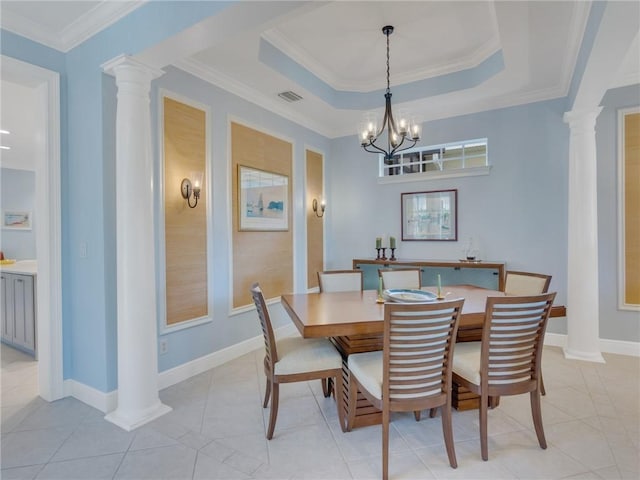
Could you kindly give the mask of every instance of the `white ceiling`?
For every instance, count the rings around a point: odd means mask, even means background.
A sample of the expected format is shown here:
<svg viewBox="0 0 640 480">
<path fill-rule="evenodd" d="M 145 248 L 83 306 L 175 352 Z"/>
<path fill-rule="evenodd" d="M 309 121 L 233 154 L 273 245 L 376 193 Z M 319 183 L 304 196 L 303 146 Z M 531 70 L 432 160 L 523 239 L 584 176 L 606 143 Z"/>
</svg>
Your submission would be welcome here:
<svg viewBox="0 0 640 480">
<path fill-rule="evenodd" d="M 425 1 L 363 1 L 309 2 L 300 7 L 299 2 L 290 2 L 290 11 L 250 28 L 238 28 L 214 44 L 190 49 L 190 55 L 172 64 L 330 137 L 354 134 L 363 112 L 371 109 L 382 110 L 386 80 L 386 40 L 380 29 L 388 23 L 396 28 L 390 39 L 391 56 L 390 69 L 394 109 L 405 107 L 427 120 L 567 96 L 591 3 L 581 1 Z M 1 1 L 1 27 L 66 52 L 144 3 L 113 1 Z M 638 82 L 640 78 L 638 38 L 612 83 L 612 87 Z M 300 102 L 288 103 L 278 97 L 277 93 L 290 89 L 303 97 Z M 255 8 L 265 8 L 265 2 L 256 2 Z M 237 3 L 229 9 L 243 7 Z"/>
</svg>

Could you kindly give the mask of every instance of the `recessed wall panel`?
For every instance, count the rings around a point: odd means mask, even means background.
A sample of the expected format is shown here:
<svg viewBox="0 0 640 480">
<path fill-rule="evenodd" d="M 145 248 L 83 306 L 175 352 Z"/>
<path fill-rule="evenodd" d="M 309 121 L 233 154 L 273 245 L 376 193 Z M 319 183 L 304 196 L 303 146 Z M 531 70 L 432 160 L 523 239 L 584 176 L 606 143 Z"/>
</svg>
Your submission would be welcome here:
<svg viewBox="0 0 640 480">
<path fill-rule="evenodd" d="M 204 180 L 196 208 L 190 208 L 181 194 L 181 182 L 183 178 L 190 177 L 192 171 L 206 172 L 206 112 L 164 96 L 163 100 L 164 116 L 164 190 L 165 234 L 166 326 L 173 326 L 179 323 L 203 317 L 208 313 L 206 206 L 209 186 Z"/>
</svg>

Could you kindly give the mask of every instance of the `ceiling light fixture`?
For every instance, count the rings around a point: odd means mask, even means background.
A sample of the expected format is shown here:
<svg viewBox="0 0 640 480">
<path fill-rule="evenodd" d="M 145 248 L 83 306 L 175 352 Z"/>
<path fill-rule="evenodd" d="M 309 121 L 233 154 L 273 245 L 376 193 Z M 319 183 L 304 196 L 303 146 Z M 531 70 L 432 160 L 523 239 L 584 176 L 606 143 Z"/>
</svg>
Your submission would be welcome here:
<svg viewBox="0 0 640 480">
<path fill-rule="evenodd" d="M 416 117 L 408 118 L 401 114 L 397 124 L 393 117 L 391 102 L 389 56 L 389 36 L 394 30 L 393 26 L 387 25 L 382 28 L 382 32 L 386 35 L 387 50 L 386 63 L 387 71 L 387 87 L 385 95 L 385 112 L 380 129 L 377 128 L 377 116 L 373 113 L 367 113 L 360 129 L 361 146 L 368 152 L 373 153 L 384 154 L 385 161 L 391 160 L 394 155 L 398 152 L 406 150 L 415 146 L 420 137 L 421 126 Z M 385 139 L 380 137 L 386 129 L 387 134 Z M 383 143 L 386 139 L 386 149 L 378 144 Z"/>
</svg>

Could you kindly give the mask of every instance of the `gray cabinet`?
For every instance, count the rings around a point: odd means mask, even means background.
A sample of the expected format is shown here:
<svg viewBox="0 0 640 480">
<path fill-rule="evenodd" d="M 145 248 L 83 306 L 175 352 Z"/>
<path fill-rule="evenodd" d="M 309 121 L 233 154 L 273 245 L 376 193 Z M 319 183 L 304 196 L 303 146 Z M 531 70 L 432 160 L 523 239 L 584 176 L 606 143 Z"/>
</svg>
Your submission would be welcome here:
<svg viewBox="0 0 640 480">
<path fill-rule="evenodd" d="M 36 351 L 36 323 L 35 290 L 34 275 L 28 275 L 3 272 L 0 275 L 1 283 L 0 293 L 1 297 L 0 322 L 2 329 L 1 335 L 2 341 L 28 353 L 35 355 Z"/>
</svg>

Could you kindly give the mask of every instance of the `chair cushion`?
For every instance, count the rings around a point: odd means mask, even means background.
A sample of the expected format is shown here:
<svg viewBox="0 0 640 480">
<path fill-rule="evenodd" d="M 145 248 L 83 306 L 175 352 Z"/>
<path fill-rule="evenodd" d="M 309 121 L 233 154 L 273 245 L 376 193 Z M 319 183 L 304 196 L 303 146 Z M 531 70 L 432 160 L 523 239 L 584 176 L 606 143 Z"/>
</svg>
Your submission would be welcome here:
<svg viewBox="0 0 640 480">
<path fill-rule="evenodd" d="M 324 338 L 308 339 L 296 336 L 294 337 L 288 337 L 277 340 L 277 344 L 278 362 L 274 365 L 275 374 L 280 375 L 293 374 L 318 371 L 330 369 L 338 369 L 342 368 L 342 357 L 329 340 Z"/>
<path fill-rule="evenodd" d="M 454 373 L 477 385 L 480 385 L 480 369 L 481 347 L 481 342 L 476 341 L 474 342 L 464 342 L 456 343 L 454 351 L 452 368 Z"/>
<path fill-rule="evenodd" d="M 378 399 L 382 399 L 383 367 L 383 351 L 376 351 L 348 355 L 348 367 L 352 375 L 354 375 L 362 386 L 365 389 Z"/>
</svg>

